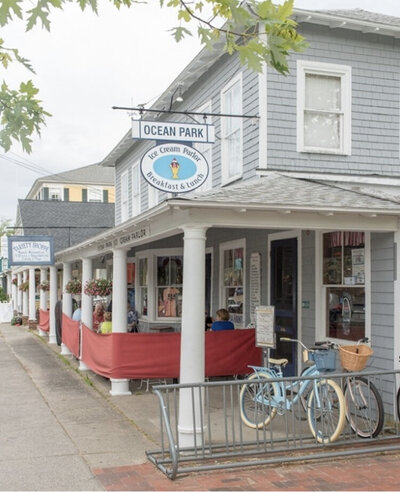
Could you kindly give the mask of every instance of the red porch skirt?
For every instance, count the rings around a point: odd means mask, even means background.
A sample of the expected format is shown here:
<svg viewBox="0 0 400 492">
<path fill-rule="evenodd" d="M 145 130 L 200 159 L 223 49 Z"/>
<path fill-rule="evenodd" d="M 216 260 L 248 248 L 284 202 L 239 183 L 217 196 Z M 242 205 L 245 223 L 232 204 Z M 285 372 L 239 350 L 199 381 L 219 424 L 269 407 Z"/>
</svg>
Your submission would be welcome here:
<svg viewBox="0 0 400 492">
<path fill-rule="evenodd" d="M 50 313 L 47 309 L 46 311 L 41 309 L 39 311 L 39 327 L 42 331 L 47 332 L 49 332 L 49 317 Z"/>
<path fill-rule="evenodd" d="M 80 322 L 73 320 L 63 313 L 62 316 L 62 343 L 68 347 L 71 352 L 75 357 L 79 358 L 80 352 Z"/>
<path fill-rule="evenodd" d="M 82 325 L 82 360 L 93 371 L 105 377 L 118 379 L 173 378 L 178 378 L 180 370 L 180 333 L 114 333 L 102 335 L 94 332 Z M 255 346 L 255 330 L 251 329 L 205 333 L 205 376 L 220 376 L 240 374 L 247 374 L 251 372 L 247 365 L 261 365 L 262 350 Z"/>
</svg>

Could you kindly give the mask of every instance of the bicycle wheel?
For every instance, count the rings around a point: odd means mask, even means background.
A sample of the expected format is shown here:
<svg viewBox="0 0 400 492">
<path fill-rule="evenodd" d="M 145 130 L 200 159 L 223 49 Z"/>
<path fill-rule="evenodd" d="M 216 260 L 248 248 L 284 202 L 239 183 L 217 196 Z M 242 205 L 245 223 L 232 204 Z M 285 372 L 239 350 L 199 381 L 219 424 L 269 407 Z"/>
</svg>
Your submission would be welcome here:
<svg viewBox="0 0 400 492">
<path fill-rule="evenodd" d="M 271 400 L 274 396 L 279 394 L 279 384 L 268 382 L 271 377 L 266 373 L 254 373 L 247 380 L 254 380 L 254 382 L 242 386 L 240 393 L 240 413 L 242 421 L 250 428 L 259 429 L 269 424 L 271 420 L 276 416 L 277 409 L 271 405 Z"/>
<path fill-rule="evenodd" d="M 317 382 L 316 388 L 314 386 L 308 399 L 307 406 L 308 421 L 310 429 L 313 435 L 319 443 L 325 444 L 336 441 L 342 432 L 345 422 L 345 405 L 344 396 L 342 391 L 338 384 L 331 380 L 325 379 Z"/>
<path fill-rule="evenodd" d="M 377 389 L 373 383 L 362 377 L 356 377 L 347 379 L 344 391 L 346 406 L 346 417 L 353 431 L 361 438 L 373 438 L 377 436 L 382 429 L 384 421 L 384 409 L 382 399 Z"/>
</svg>

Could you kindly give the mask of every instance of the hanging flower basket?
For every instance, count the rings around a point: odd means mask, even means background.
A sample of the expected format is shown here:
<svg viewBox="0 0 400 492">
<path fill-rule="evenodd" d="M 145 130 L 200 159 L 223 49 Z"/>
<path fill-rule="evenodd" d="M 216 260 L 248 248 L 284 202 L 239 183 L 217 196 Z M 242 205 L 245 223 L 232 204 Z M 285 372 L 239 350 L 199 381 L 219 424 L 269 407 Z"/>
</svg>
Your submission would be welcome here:
<svg viewBox="0 0 400 492">
<path fill-rule="evenodd" d="M 87 295 L 104 297 L 110 295 L 112 291 L 112 281 L 105 279 L 93 279 L 87 281 L 84 288 L 84 293 Z"/>
<path fill-rule="evenodd" d="M 20 291 L 25 292 L 29 290 L 29 283 L 27 280 L 26 282 L 22 282 L 19 286 L 19 290 L 22 290 Z"/>
<path fill-rule="evenodd" d="M 81 294 L 82 288 L 82 284 L 81 280 L 77 279 L 71 279 L 65 286 L 65 292 L 69 294 Z"/>
<path fill-rule="evenodd" d="M 18 283 L 18 282 L 17 278 L 13 278 L 12 280 L 12 284 L 15 285 L 19 284 Z"/>
<path fill-rule="evenodd" d="M 49 291 L 50 289 L 50 287 L 49 282 L 45 281 L 43 282 L 42 282 L 38 285 L 39 289 L 45 291 Z"/>
</svg>

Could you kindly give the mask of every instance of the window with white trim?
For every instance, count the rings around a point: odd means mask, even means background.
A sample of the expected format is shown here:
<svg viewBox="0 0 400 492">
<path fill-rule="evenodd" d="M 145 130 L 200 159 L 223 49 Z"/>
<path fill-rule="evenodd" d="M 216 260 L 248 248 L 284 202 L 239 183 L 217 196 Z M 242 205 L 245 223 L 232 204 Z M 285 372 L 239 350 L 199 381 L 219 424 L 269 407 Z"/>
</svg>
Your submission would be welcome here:
<svg viewBox="0 0 400 492">
<path fill-rule="evenodd" d="M 103 195 L 103 191 L 102 188 L 98 188 L 94 187 L 90 186 L 92 187 L 88 187 L 88 202 L 102 202 Z"/>
<path fill-rule="evenodd" d="M 61 201 L 62 197 L 62 188 L 58 187 L 49 187 L 49 200 Z"/>
<path fill-rule="evenodd" d="M 209 173 L 207 178 L 205 182 L 199 187 L 194 191 L 199 192 L 210 190 L 212 187 L 212 144 L 208 143 L 196 143 L 194 146 L 205 158 L 208 164 L 209 169 Z M 202 113 L 211 113 L 212 109 L 211 100 L 196 110 L 196 112 Z M 206 121 L 200 122 L 203 124 L 212 124 L 212 120 L 210 116 L 208 116 Z"/>
<path fill-rule="evenodd" d="M 245 239 L 226 243 L 220 244 L 220 274 L 221 292 L 220 307 L 225 307 L 230 314 L 230 319 L 235 325 L 235 327 L 243 327 L 244 319 L 244 310 L 243 312 L 244 300 L 245 258 Z"/>
<path fill-rule="evenodd" d="M 366 278 L 368 274 L 367 254 L 369 245 L 369 236 L 363 232 L 343 231 L 335 231 L 322 234 L 322 283 L 325 308 L 326 332 L 324 336 L 335 339 L 357 341 L 368 335 L 366 320 L 367 302 L 368 296 Z"/>
<path fill-rule="evenodd" d="M 340 154 L 350 155 L 351 151 L 351 67 L 347 66 L 299 60 L 297 64 L 297 152 L 304 152 Z"/>
<path fill-rule="evenodd" d="M 139 215 L 141 211 L 140 194 L 140 176 L 139 163 L 136 163 L 132 168 L 132 217 Z"/>
<path fill-rule="evenodd" d="M 180 318 L 182 314 L 182 295 L 183 273 L 183 256 L 171 256 L 157 256 L 156 260 L 157 276 L 157 284 L 156 288 L 157 296 L 157 318 Z"/>
<path fill-rule="evenodd" d="M 140 316 L 147 317 L 149 313 L 148 312 L 148 297 L 149 275 L 148 277 L 149 269 L 148 258 L 144 257 L 138 259 L 138 282 L 139 286 L 138 299 L 139 302 L 136 306 Z"/>
<path fill-rule="evenodd" d="M 221 117 L 221 138 L 222 154 L 221 158 L 222 166 L 222 184 L 228 183 L 242 176 L 243 160 L 242 151 L 243 153 L 243 141 L 242 118 L 238 117 Z M 235 77 L 225 86 L 221 92 L 221 112 L 225 114 L 233 114 L 242 115 L 242 73 Z"/>
<path fill-rule="evenodd" d="M 121 196 L 120 200 L 121 206 L 121 222 L 123 222 L 127 220 L 129 216 L 129 209 L 128 184 L 128 180 L 129 178 L 128 171 L 127 171 L 122 174 L 121 175 Z"/>
</svg>

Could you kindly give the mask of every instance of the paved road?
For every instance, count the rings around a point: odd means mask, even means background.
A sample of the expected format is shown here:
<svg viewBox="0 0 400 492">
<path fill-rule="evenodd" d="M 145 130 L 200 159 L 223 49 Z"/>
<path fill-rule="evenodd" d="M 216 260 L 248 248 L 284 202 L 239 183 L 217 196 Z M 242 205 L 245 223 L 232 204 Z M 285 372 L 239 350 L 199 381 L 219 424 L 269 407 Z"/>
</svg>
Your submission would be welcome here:
<svg viewBox="0 0 400 492">
<path fill-rule="evenodd" d="M 136 387 L 133 396 L 111 397 L 108 392 L 110 382 L 98 376 L 78 372 L 76 360 L 67 361 L 59 355 L 59 348 L 48 344 L 26 328 L 0 324 L 0 490 L 225 490 L 400 490 L 400 453 L 322 462 L 216 471 L 184 475 L 172 482 L 146 460 L 145 449 L 157 449 L 159 417 L 156 396 Z"/>
</svg>

